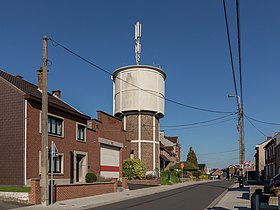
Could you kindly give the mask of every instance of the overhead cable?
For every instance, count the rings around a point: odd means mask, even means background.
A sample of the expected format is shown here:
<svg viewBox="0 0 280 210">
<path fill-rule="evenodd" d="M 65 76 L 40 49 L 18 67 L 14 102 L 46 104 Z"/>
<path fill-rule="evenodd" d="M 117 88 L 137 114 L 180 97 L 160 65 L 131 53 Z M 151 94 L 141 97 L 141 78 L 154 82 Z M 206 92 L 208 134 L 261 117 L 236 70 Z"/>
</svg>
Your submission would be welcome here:
<svg viewBox="0 0 280 210">
<path fill-rule="evenodd" d="M 163 96 L 160 96 L 142 88 L 131 83 L 121 78 L 116 76 L 115 78 L 119 79 L 119 80 L 128 84 L 143 91 L 160 98 L 175 104 L 185 107 L 201 111 L 215 113 L 232 113 L 234 112 L 224 111 L 214 110 L 197 107 L 190 105 L 184 104 L 180 102 L 175 101 L 171 99 L 169 99 Z M 80 59 L 93 66 L 99 70 L 111 76 L 112 78 L 113 74 L 112 73 L 104 69 L 78 54 L 61 44 L 51 38 L 49 38 L 53 45 L 55 47 L 59 46 L 60 47 L 72 54 Z"/>
<path fill-rule="evenodd" d="M 267 137 L 269 137 L 265 134 L 252 123 L 249 118 L 245 115 L 245 116 L 248 121 L 257 131 L 263 135 L 263 136 Z"/>
<path fill-rule="evenodd" d="M 230 55 L 231 68 L 233 80 L 235 93 L 236 96 L 238 95 L 237 86 L 236 82 L 235 71 L 233 59 L 231 43 L 230 35 L 229 31 L 227 15 L 225 0 L 223 0 L 223 2 L 224 14 L 226 27 L 227 37 L 228 46 Z M 238 98 L 236 97 L 237 103 L 238 105 Z"/>
</svg>

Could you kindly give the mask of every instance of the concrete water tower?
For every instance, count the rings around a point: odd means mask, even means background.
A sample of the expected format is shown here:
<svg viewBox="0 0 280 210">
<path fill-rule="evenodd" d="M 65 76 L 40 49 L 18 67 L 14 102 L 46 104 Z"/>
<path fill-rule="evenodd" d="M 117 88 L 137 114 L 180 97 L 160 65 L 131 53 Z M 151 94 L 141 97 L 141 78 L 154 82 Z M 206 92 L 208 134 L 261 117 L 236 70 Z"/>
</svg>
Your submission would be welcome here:
<svg viewBox="0 0 280 210">
<path fill-rule="evenodd" d="M 159 142 L 160 136 L 159 119 L 164 116 L 164 103 L 165 81 L 166 75 L 162 69 L 157 67 L 145 65 L 140 65 L 140 46 L 141 26 L 138 21 L 135 27 L 135 37 L 136 43 L 135 47 L 136 59 L 136 65 L 122 67 L 113 72 L 113 79 L 114 85 L 113 89 L 114 93 L 114 115 L 122 119 L 124 123 L 124 128 L 127 132 L 128 138 L 131 142 L 131 156 L 140 159 L 146 163 L 147 171 L 149 173 L 153 172 L 156 168 L 159 169 L 160 165 L 160 147 Z"/>
</svg>

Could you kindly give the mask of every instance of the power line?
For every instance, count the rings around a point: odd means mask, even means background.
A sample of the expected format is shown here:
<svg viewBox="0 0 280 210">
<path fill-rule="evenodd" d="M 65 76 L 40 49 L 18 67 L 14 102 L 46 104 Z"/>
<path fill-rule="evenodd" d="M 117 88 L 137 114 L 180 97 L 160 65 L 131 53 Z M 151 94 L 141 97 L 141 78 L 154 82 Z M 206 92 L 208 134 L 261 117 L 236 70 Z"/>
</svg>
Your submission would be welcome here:
<svg viewBox="0 0 280 210">
<path fill-rule="evenodd" d="M 235 95 L 237 96 L 238 94 L 236 81 L 234 65 L 233 61 L 232 50 L 230 36 L 228 24 L 227 14 L 225 0 L 223 0 L 223 2 L 224 14 L 226 27 L 227 37 L 228 46 L 230 55 L 231 67 L 233 79 L 234 85 Z M 237 103 L 238 105 L 238 99 L 236 96 Z"/>
<path fill-rule="evenodd" d="M 257 131 L 263 135 L 263 136 L 268 137 L 267 135 L 266 135 L 252 123 L 249 118 L 245 115 L 245 116 L 248 121 Z"/>
<path fill-rule="evenodd" d="M 188 127 L 180 128 L 173 128 L 163 129 L 166 130 L 184 130 L 196 128 L 207 127 L 218 124 L 225 122 L 229 122 L 228 121 L 232 120 L 232 118 L 218 122 L 210 124 L 203 125 L 197 126 Z"/>
<path fill-rule="evenodd" d="M 221 111 L 208 109 L 197 107 L 190 105 L 184 104 L 162 96 L 157 95 L 151 92 L 133 84 L 121 78 L 116 76 L 115 78 L 119 79 L 119 80 L 128 84 L 136 88 L 155 96 L 175 104 L 185 107 L 201 111 L 215 113 L 232 113 L 234 112 L 225 111 Z M 61 44 L 51 38 L 48 39 L 52 42 L 52 43 L 54 47 L 56 47 L 58 46 L 62 48 L 80 59 L 93 66 L 99 70 L 111 76 L 113 76 L 113 74 L 97 65 L 85 58 L 78 54 Z"/>
<path fill-rule="evenodd" d="M 219 154 L 226 153 L 235 152 L 239 150 L 240 149 L 233 149 L 235 150 L 231 150 L 220 152 L 207 153 L 199 154 L 197 155 L 206 155 Z"/>
<path fill-rule="evenodd" d="M 238 49 L 239 67 L 240 88 L 241 105 L 243 109 L 243 88 L 242 81 L 243 83 L 242 78 L 242 67 L 241 63 L 242 65 L 241 58 L 241 49 L 240 44 L 241 46 L 240 31 L 240 23 L 239 6 L 239 0 L 236 0 L 236 11 L 237 23 L 237 27 L 238 37 L 237 35 L 238 43 Z"/>
<path fill-rule="evenodd" d="M 275 123 L 262 121 L 248 116 L 249 115 L 243 114 L 247 117 L 245 118 L 249 118 L 251 120 L 261 123 L 271 125 L 280 125 L 280 123 Z"/>
<path fill-rule="evenodd" d="M 178 125 L 164 125 L 160 126 L 163 128 L 172 127 L 185 127 L 194 125 L 203 124 L 210 122 L 216 121 L 221 119 L 226 118 L 230 116 L 237 114 L 235 113 L 231 113 L 233 114 L 226 115 L 221 117 L 208 120 L 204 121 L 197 122 L 193 123 Z"/>
</svg>

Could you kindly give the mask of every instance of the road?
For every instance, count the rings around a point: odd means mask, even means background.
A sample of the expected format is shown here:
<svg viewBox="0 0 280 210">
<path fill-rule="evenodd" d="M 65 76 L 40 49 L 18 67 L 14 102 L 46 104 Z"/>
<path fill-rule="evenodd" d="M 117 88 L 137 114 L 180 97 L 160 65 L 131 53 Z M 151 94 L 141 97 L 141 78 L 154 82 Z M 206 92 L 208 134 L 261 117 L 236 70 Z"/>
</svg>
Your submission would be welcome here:
<svg viewBox="0 0 280 210">
<path fill-rule="evenodd" d="M 218 182 L 201 183 L 203 184 L 192 185 L 164 192 L 151 195 L 128 200 L 120 202 L 98 207 L 89 209 L 96 210 L 158 210 L 202 210 L 206 208 L 220 195 L 232 184 L 232 182 L 224 181 L 216 181 Z"/>
<path fill-rule="evenodd" d="M 4 201 L 0 200 L 0 210 L 14 209 L 24 207 L 28 205 L 26 204 L 25 204 L 13 202 Z"/>
</svg>

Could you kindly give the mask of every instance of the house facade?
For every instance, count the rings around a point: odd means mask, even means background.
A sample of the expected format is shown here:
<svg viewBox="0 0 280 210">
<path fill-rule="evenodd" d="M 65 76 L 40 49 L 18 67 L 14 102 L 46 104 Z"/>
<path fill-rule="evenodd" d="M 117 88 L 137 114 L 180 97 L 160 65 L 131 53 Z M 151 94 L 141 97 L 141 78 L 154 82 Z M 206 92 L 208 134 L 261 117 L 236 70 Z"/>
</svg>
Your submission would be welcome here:
<svg viewBox="0 0 280 210">
<path fill-rule="evenodd" d="M 122 121 L 110 115 L 100 111 L 96 120 L 82 113 L 62 100 L 60 91 L 54 91 L 48 94 L 48 137 L 49 149 L 52 141 L 54 142 L 58 151 L 58 155 L 54 159 L 54 177 L 57 184 L 64 184 L 85 182 L 85 175 L 90 172 L 106 177 L 111 177 L 118 178 L 122 176 L 122 169 L 121 164 L 123 160 L 129 158 L 130 150 L 130 144 L 127 138 L 126 132 L 122 127 Z M 0 150 L 3 158 L 0 159 L 0 171 L 1 175 L 0 180 L 0 185 L 30 185 L 30 178 L 40 178 L 41 150 L 41 99 L 42 71 L 38 69 L 38 85 L 31 84 L 20 77 L 14 76 L 0 70 L 0 113 L 1 117 L 0 126 L 0 141 L 1 145 Z M 51 167 L 49 164 L 49 173 Z"/>
<path fill-rule="evenodd" d="M 265 152 L 265 179 L 271 179 L 274 175 L 275 177 L 276 171 L 276 167 L 275 161 L 276 163 L 275 147 L 276 141 L 275 143 L 275 138 L 273 138 L 264 146 Z"/>
<path fill-rule="evenodd" d="M 255 161 L 256 179 L 258 181 L 264 181 L 265 176 L 264 178 L 265 170 L 264 172 L 265 166 L 265 148 L 266 144 L 272 140 L 272 137 L 267 137 L 267 139 L 261 143 L 256 145 L 255 150 L 256 150 L 255 157 Z"/>
<path fill-rule="evenodd" d="M 161 170 L 167 170 L 171 167 L 180 162 L 180 146 L 178 136 L 166 136 L 165 137 L 164 132 L 160 132 L 160 166 Z"/>
<path fill-rule="evenodd" d="M 280 133 L 278 132 L 277 132 L 274 137 L 275 139 L 275 166 L 276 174 L 279 174 L 280 172 Z"/>
</svg>

